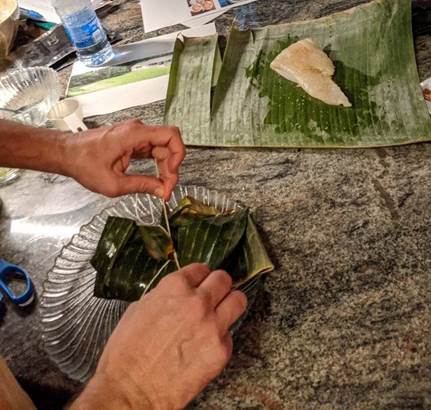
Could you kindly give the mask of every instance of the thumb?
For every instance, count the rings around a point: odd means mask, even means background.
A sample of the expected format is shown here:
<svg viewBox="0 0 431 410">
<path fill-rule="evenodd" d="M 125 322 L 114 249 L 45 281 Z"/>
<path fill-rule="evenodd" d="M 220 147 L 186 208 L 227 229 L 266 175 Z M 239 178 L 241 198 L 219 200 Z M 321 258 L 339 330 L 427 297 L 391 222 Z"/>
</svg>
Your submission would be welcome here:
<svg viewBox="0 0 431 410">
<path fill-rule="evenodd" d="M 163 198 L 164 194 L 164 186 L 163 182 L 159 179 L 155 177 L 139 175 L 127 175 L 120 177 L 118 183 L 121 196 L 122 195 L 132 193 L 147 193 Z"/>
</svg>

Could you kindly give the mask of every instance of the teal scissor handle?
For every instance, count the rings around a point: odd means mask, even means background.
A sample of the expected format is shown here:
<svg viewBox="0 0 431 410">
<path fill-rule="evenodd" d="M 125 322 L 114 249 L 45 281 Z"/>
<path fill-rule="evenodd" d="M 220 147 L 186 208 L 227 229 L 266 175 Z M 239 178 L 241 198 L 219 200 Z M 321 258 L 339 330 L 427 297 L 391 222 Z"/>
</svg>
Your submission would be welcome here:
<svg viewBox="0 0 431 410">
<path fill-rule="evenodd" d="M 0 259 L 0 290 L 3 291 L 14 304 L 23 306 L 31 302 L 34 292 L 34 287 L 31 279 L 27 271 L 16 265 L 9 263 L 4 260 Z M 24 280 L 26 287 L 24 291 L 18 295 L 13 292 L 9 287 L 7 281 L 7 275 L 12 275 L 12 274 Z M 0 292 L 0 302 L 3 298 L 3 296 Z"/>
</svg>

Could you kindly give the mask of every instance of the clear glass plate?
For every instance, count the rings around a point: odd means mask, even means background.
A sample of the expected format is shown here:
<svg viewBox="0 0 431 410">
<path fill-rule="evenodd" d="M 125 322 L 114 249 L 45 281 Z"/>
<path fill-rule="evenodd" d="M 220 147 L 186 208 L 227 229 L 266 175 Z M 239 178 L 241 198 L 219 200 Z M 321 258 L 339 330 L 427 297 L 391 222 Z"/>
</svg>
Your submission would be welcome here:
<svg viewBox="0 0 431 410">
<path fill-rule="evenodd" d="M 127 307 L 128 303 L 122 301 L 100 299 L 93 296 L 96 273 L 90 262 L 102 233 L 107 217 L 111 215 L 133 219 L 140 224 L 158 224 L 161 216 L 161 201 L 147 194 L 136 194 L 124 197 L 113 206 L 106 209 L 81 228 L 79 233 L 73 236 L 69 244 L 65 246 L 56 260 L 53 268 L 48 274 L 41 300 L 41 314 L 42 336 L 45 348 L 49 356 L 65 374 L 76 380 L 85 381 L 93 374 L 99 357 L 107 340 Z M 175 191 L 168 206 L 172 210 L 184 196 L 191 196 L 221 210 L 237 209 L 242 206 L 220 193 L 200 187 L 179 187 Z M 249 299 L 249 308 L 252 304 L 262 281 L 259 276 L 242 286 Z M 232 331 L 238 330 L 243 318 L 234 325 Z"/>
</svg>

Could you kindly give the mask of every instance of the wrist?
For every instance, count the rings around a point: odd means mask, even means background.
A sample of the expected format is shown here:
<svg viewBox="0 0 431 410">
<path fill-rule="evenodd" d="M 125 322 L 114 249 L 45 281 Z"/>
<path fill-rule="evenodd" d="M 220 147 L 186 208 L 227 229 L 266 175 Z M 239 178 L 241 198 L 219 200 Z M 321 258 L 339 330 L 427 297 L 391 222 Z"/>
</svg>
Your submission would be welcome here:
<svg viewBox="0 0 431 410">
<path fill-rule="evenodd" d="M 76 133 L 67 132 L 58 136 L 57 141 L 59 149 L 61 161 L 59 173 L 63 175 L 77 179 L 78 175 L 83 171 L 83 166 L 89 162 L 85 159 L 92 156 L 89 155 L 89 142 L 91 141 L 91 137 L 96 130 L 89 130 Z"/>
<path fill-rule="evenodd" d="M 97 372 L 89 382 L 82 393 L 70 406 L 70 410 L 90 410 L 94 409 L 115 410 L 136 410 L 140 409 L 147 410 L 152 410 L 156 408 L 150 401 L 142 391 L 132 384 L 125 384 L 120 374 L 116 380 L 105 374 Z"/>
<path fill-rule="evenodd" d="M 69 139 L 74 135 L 68 132 L 59 132 L 54 136 L 55 140 L 55 144 L 52 148 L 55 154 L 51 155 L 52 161 L 51 167 L 53 172 L 57 173 L 62 175 L 69 176 L 68 170 L 69 166 L 70 159 L 70 155 L 68 147 L 69 143 Z"/>
</svg>

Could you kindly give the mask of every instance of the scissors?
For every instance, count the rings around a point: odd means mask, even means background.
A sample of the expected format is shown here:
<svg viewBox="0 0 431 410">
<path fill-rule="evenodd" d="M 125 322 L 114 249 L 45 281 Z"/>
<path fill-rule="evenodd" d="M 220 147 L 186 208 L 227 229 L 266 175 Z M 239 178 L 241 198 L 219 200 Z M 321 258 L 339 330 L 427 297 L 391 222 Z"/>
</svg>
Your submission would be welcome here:
<svg viewBox="0 0 431 410">
<path fill-rule="evenodd" d="M 0 259 L 0 303 L 3 299 L 3 293 L 7 295 L 7 296 L 14 304 L 22 307 L 28 305 L 32 302 L 34 293 L 34 287 L 31 278 L 27 271 L 20 267 L 16 265 L 9 263 L 4 260 Z M 26 287 L 22 293 L 17 294 L 9 287 L 8 282 L 8 278 L 12 277 L 24 280 Z"/>
</svg>

